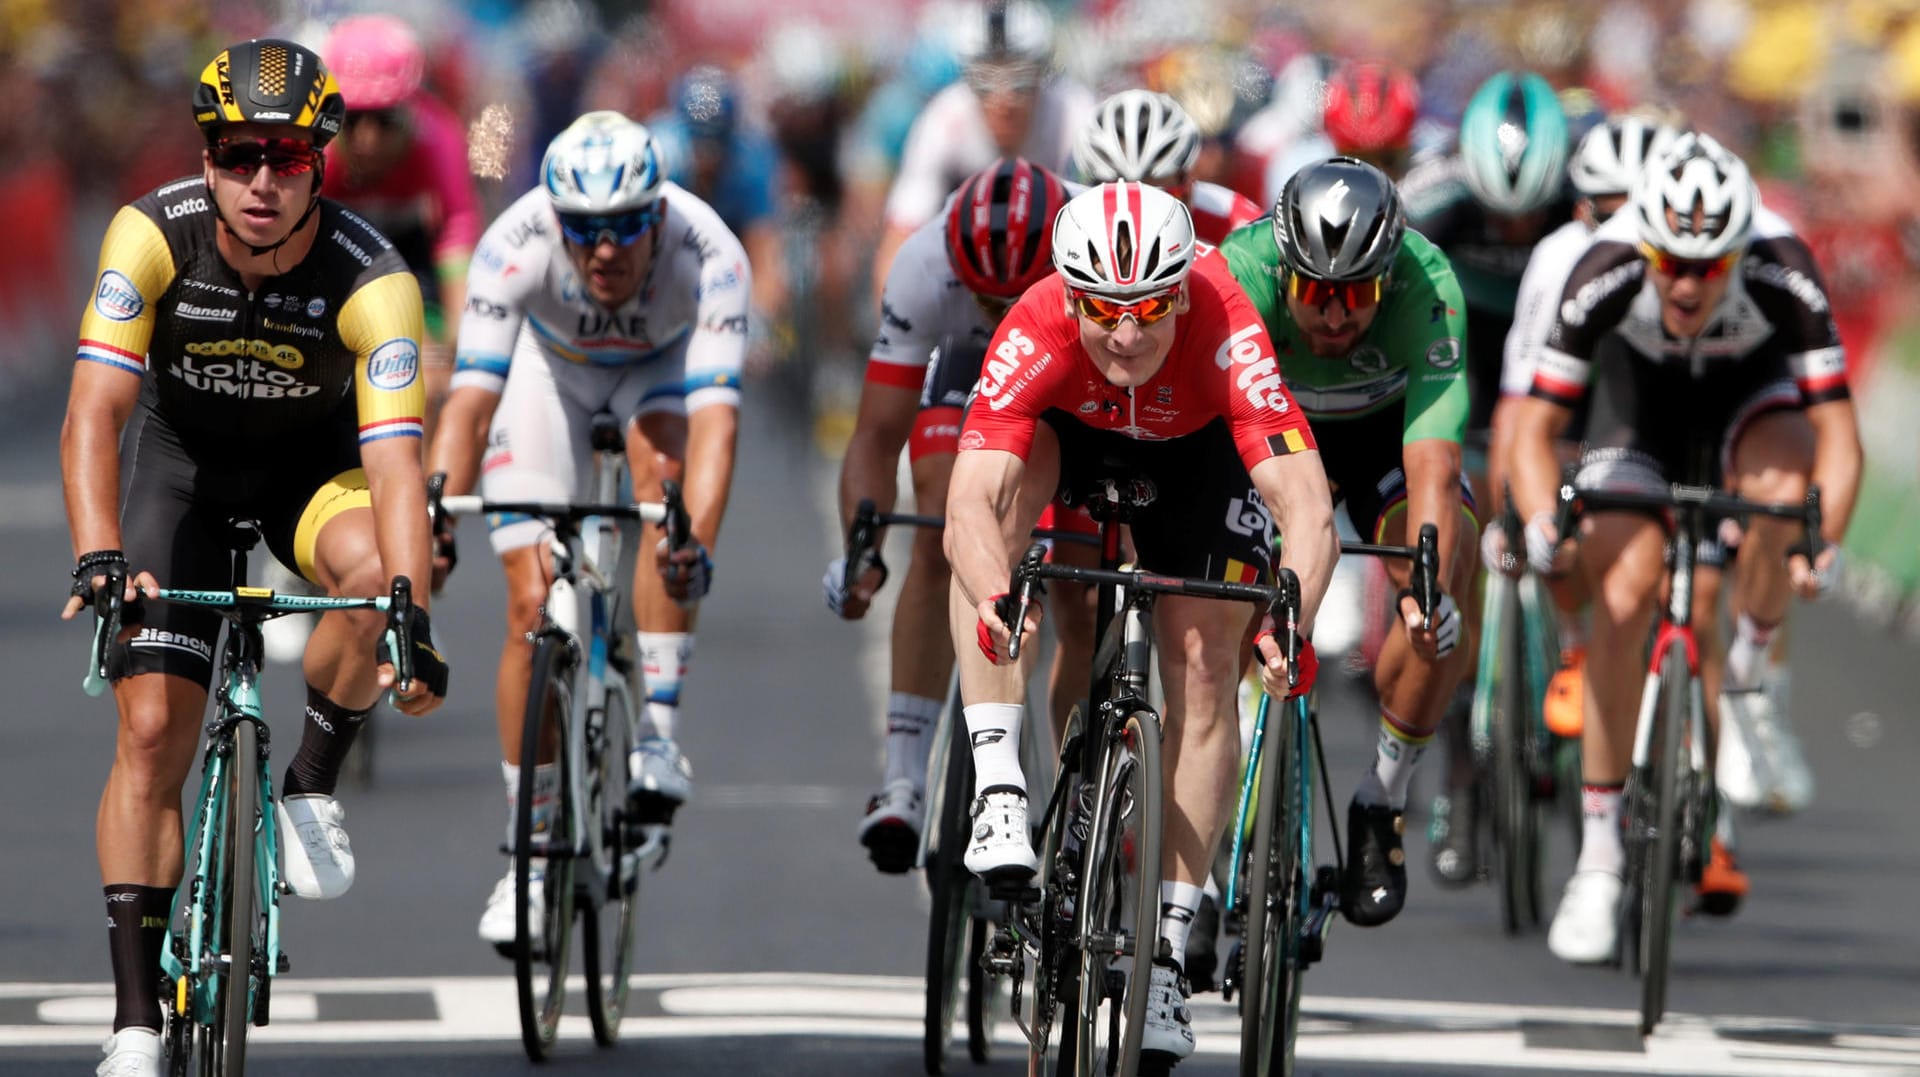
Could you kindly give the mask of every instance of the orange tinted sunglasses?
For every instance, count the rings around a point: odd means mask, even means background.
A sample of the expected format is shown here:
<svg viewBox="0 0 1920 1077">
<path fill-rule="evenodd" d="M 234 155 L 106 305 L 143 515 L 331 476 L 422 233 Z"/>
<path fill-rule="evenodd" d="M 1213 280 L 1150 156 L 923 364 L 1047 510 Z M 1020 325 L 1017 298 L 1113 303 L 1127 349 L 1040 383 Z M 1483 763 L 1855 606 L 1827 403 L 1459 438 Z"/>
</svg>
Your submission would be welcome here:
<svg viewBox="0 0 1920 1077">
<path fill-rule="evenodd" d="M 1150 326 L 1172 314 L 1179 296 L 1178 287 L 1165 292 L 1149 296 L 1130 302 L 1119 301 L 1079 292 L 1070 293 L 1076 312 L 1104 330 L 1116 330 L 1124 317 L 1132 317 L 1140 327 Z"/>
<path fill-rule="evenodd" d="M 1384 293 L 1385 276 L 1349 281 L 1328 281 L 1290 270 L 1287 276 L 1286 286 L 1289 295 L 1310 309 L 1319 311 L 1331 299 L 1338 299 L 1346 310 L 1351 311 L 1373 307 L 1379 303 Z"/>
<path fill-rule="evenodd" d="M 1643 242 L 1641 250 L 1652 270 L 1662 275 L 1677 279 L 1689 276 L 1698 276 L 1704 281 L 1712 281 L 1728 273 L 1740 257 L 1740 251 L 1734 251 L 1715 259 L 1682 259 Z"/>
</svg>

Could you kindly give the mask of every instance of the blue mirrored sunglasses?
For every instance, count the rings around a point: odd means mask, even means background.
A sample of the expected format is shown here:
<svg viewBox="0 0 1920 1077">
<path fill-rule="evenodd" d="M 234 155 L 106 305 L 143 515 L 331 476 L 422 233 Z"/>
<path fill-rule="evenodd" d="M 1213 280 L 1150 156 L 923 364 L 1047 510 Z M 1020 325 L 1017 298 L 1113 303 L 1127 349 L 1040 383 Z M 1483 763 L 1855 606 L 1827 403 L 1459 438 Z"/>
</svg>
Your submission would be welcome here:
<svg viewBox="0 0 1920 1077">
<path fill-rule="evenodd" d="M 587 247 L 597 246 L 604 238 L 610 237 L 617 246 L 628 246 L 640 239 L 658 223 L 661 215 L 657 204 L 642 209 L 620 214 L 597 214 L 557 213 L 562 233 L 568 241 Z"/>
</svg>

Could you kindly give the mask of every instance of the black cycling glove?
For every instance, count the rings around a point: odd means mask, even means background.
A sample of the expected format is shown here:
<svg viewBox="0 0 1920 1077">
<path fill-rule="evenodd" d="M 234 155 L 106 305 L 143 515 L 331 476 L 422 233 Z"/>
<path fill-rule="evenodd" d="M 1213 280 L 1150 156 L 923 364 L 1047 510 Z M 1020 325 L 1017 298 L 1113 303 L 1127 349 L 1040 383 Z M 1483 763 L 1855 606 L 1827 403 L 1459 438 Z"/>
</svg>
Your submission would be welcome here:
<svg viewBox="0 0 1920 1077">
<path fill-rule="evenodd" d="M 411 607 L 408 617 L 408 627 L 411 641 L 412 678 L 424 684 L 432 694 L 445 699 L 449 685 L 449 668 L 432 641 L 430 620 L 426 611 L 416 605 Z M 391 637 L 383 632 L 378 646 L 377 655 L 380 664 L 392 663 Z"/>
</svg>

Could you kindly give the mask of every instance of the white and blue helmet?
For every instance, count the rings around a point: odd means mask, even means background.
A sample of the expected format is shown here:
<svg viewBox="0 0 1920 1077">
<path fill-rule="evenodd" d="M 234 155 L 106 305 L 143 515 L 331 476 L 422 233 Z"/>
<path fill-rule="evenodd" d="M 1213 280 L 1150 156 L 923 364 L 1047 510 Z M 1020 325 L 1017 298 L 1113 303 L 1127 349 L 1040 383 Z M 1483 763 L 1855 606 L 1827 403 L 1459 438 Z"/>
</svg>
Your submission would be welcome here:
<svg viewBox="0 0 1920 1077">
<path fill-rule="evenodd" d="M 572 214 L 613 215 L 645 209 L 658 201 L 667 178 L 659 149 L 647 128 L 616 111 L 604 110 L 585 113 L 552 140 L 541 165 L 541 182 L 557 212 Z"/>
</svg>

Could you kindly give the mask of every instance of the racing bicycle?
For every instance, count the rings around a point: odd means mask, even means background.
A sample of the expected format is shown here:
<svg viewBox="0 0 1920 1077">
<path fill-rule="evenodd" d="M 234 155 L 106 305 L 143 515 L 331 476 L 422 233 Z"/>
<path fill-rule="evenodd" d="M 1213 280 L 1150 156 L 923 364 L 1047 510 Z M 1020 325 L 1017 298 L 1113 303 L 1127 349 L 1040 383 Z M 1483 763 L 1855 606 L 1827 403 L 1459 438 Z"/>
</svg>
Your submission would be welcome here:
<svg viewBox="0 0 1920 1077">
<path fill-rule="evenodd" d="M 264 718 L 258 681 L 264 660 L 261 624 L 287 614 L 373 609 L 385 613 L 398 692 L 411 686 L 410 580 L 396 575 L 388 595 L 368 598 L 310 596 L 245 586 L 247 554 L 260 538 L 256 521 L 235 518 L 227 536 L 232 556 L 232 588 L 209 590 L 161 588 L 154 600 L 212 610 L 228 621 L 202 764 L 202 778 L 185 837 L 186 874 L 178 888 L 160 970 L 167 1011 L 165 1041 L 172 1076 L 235 1077 L 245 1072 L 248 1029 L 269 1024 L 273 980 L 290 969 L 280 945 L 280 876 L 276 804 L 269 762 L 270 730 Z M 126 574 L 114 571 L 94 594 L 95 632 L 83 689 L 94 697 L 106 692 L 122 661 L 117 642 L 123 625 Z"/>
</svg>

